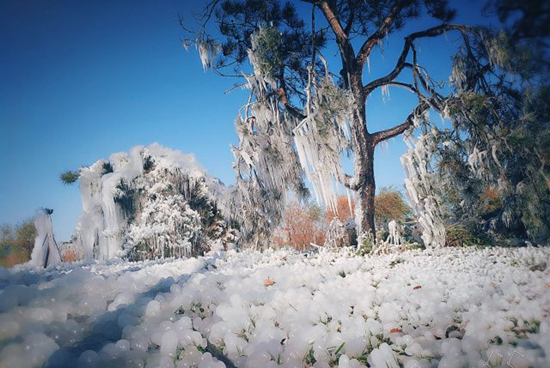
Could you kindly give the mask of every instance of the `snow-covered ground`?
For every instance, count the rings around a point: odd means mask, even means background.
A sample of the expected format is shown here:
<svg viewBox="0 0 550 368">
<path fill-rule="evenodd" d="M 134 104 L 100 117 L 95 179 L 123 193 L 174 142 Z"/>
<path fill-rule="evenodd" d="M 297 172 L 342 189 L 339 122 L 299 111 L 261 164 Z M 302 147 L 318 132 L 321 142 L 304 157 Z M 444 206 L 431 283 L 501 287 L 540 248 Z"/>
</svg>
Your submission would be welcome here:
<svg viewBox="0 0 550 368">
<path fill-rule="evenodd" d="M 231 252 L 195 259 L 132 263 L 117 261 L 65 265 L 39 272 L 0 269 L 0 367 L 222 367 L 227 365 L 211 356 L 222 354 L 237 367 L 365 367 L 524 367 L 550 367 L 550 267 L 546 267 L 550 248 L 488 249 L 463 248 L 428 251 L 408 251 L 404 253 L 371 257 L 358 257 L 348 250 L 305 255 L 286 250 L 259 252 Z"/>
</svg>

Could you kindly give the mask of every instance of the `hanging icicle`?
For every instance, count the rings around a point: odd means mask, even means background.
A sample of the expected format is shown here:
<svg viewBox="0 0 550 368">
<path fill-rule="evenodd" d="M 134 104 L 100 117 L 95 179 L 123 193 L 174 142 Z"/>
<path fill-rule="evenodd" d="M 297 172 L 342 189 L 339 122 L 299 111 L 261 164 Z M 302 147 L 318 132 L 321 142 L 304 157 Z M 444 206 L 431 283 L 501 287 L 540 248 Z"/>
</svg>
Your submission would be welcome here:
<svg viewBox="0 0 550 368">
<path fill-rule="evenodd" d="M 317 78 L 314 67 L 315 53 L 313 53 L 306 92 L 307 102 L 304 120 L 299 120 L 283 109 L 281 93 L 273 79 L 271 61 L 266 59 L 262 49 L 254 46 L 269 41 L 270 46 L 276 44 L 277 35 L 273 30 L 262 28 L 252 38 L 252 48 L 249 52 L 249 58 L 255 73 L 246 76 L 252 97 L 235 122 L 240 144 L 232 149 L 235 159 L 234 167 L 237 173 L 237 184 L 234 197 L 236 212 L 242 214 L 243 241 L 258 245 L 254 234 L 265 228 L 265 233 L 281 218 L 287 193 L 292 189 L 300 199 L 308 193 L 302 178 L 304 173 L 311 184 L 318 203 L 327 206 L 336 212 L 336 201 L 345 177 L 341 161 L 342 154 L 350 151 L 350 124 L 355 103 L 352 94 L 336 86 L 327 73 L 324 78 Z M 326 60 L 319 54 L 319 58 L 326 67 Z"/>
<path fill-rule="evenodd" d="M 308 193 L 303 181 L 297 155 L 292 143 L 292 131 L 300 122 L 281 109 L 277 87 L 270 74 L 268 66 L 260 63 L 253 50 L 249 50 L 249 58 L 255 74 L 245 76 L 248 82 L 246 86 L 251 90 L 251 98 L 241 111 L 235 122 L 239 145 L 231 148 L 235 159 L 233 166 L 237 175 L 237 181 L 232 198 L 232 212 L 236 213 L 241 226 L 241 242 L 252 246 L 259 247 L 267 243 L 270 230 L 281 218 L 285 205 L 285 200 L 289 191 L 293 191 L 296 196 L 301 199 L 306 197 Z M 265 32 L 264 36 L 274 37 L 271 33 Z"/>
<path fill-rule="evenodd" d="M 301 166 L 312 185 L 318 203 L 327 205 L 331 210 L 336 210 L 336 201 L 344 177 L 344 173 L 341 161 L 341 154 L 350 148 L 350 130 L 349 123 L 353 109 L 354 101 L 352 95 L 334 85 L 328 77 L 319 83 L 312 105 L 311 111 L 306 117 L 294 130 L 294 140 Z"/>
<path fill-rule="evenodd" d="M 201 40 L 197 43 L 197 47 L 199 54 L 200 59 L 204 70 L 210 69 L 214 67 L 214 63 L 217 57 L 221 50 L 221 46 L 217 44 L 216 40 L 210 39 Z"/>
<path fill-rule="evenodd" d="M 431 132 L 421 135 L 416 141 L 410 132 L 406 132 L 404 136 L 404 140 L 409 149 L 401 158 L 406 174 L 405 184 L 408 198 L 414 210 L 418 217 L 418 221 L 423 231 L 422 239 L 427 247 L 436 248 L 441 247 L 445 245 L 446 233 L 440 206 L 441 201 L 436 191 L 437 185 L 437 178 L 432 172 L 430 168 L 430 161 L 434 152 L 430 143 L 430 135 L 435 134 Z"/>
</svg>

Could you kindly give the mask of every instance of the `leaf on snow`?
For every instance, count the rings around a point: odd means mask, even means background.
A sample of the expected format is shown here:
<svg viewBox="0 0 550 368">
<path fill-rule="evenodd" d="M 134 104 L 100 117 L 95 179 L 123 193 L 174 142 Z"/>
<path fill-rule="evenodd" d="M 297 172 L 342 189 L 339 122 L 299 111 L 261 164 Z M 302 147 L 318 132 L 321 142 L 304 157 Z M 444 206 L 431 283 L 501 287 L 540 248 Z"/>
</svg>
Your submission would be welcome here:
<svg viewBox="0 0 550 368">
<path fill-rule="evenodd" d="M 275 281 L 273 280 L 269 277 L 267 277 L 264 281 L 264 286 L 267 287 L 271 286 L 275 284 Z"/>
</svg>

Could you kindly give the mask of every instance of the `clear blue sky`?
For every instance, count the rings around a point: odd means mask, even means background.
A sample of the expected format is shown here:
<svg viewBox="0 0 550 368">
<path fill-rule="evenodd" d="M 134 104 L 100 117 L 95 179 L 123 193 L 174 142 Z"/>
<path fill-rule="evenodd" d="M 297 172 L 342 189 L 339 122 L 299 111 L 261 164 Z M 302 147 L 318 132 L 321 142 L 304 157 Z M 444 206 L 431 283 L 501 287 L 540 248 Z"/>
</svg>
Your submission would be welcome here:
<svg viewBox="0 0 550 368">
<path fill-rule="evenodd" d="M 237 141 L 232 124 L 238 110 L 246 101 L 246 91 L 236 90 L 229 94 L 223 94 L 234 82 L 203 71 L 196 51 L 184 52 L 179 39 L 182 35 L 177 18 L 180 13 L 187 19 L 201 8 L 202 1 L 179 0 L 147 1 L 142 0 L 94 1 L 62 0 L 0 0 L 0 190 L 0 223 L 14 224 L 32 216 L 39 207 L 54 208 L 54 228 L 58 240 L 67 240 L 73 232 L 81 208 L 78 185 L 65 186 L 58 179 L 62 171 L 90 164 L 115 152 L 126 151 L 136 145 L 147 145 L 154 142 L 195 155 L 210 174 L 230 185 L 234 180 L 229 145 Z M 414 104 L 405 91 L 391 90 L 390 101 L 383 102 L 379 92 L 368 103 L 371 130 L 378 130 L 401 122 Z M 399 157 L 405 150 L 400 137 L 385 148 L 378 148 L 376 164 L 377 187 L 392 185 L 401 186 L 404 178 Z M 446 79 L 448 75 L 454 36 L 422 43 L 421 55 L 435 74 Z M 400 38 L 391 38 L 385 45 L 384 55 L 376 54 L 371 57 L 372 76 L 391 69 L 402 46 Z M 459 21 L 469 20 L 479 24 L 479 1 L 466 0 L 460 3 Z M 411 29 L 419 29 L 436 23 L 424 22 Z"/>
</svg>

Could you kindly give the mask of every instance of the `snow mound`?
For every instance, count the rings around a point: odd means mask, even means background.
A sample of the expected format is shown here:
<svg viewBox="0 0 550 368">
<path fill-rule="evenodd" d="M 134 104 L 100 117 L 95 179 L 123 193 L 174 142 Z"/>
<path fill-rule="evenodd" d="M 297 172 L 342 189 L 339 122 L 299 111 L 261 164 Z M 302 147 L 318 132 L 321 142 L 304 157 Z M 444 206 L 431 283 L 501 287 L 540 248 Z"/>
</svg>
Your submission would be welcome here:
<svg viewBox="0 0 550 368">
<path fill-rule="evenodd" d="M 39 271 L 0 270 L 0 367 L 225 367 L 233 365 L 239 367 L 401 367 L 408 368 L 510 366 L 514 368 L 550 366 L 550 272 L 546 266 L 550 249 L 529 247 L 516 249 L 494 248 L 437 249 L 360 258 L 348 249 L 306 255 L 287 250 L 259 252 L 252 251 L 212 253 L 206 257 L 138 262 L 111 261 L 64 264 Z"/>
</svg>

